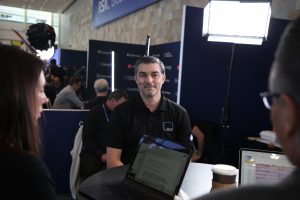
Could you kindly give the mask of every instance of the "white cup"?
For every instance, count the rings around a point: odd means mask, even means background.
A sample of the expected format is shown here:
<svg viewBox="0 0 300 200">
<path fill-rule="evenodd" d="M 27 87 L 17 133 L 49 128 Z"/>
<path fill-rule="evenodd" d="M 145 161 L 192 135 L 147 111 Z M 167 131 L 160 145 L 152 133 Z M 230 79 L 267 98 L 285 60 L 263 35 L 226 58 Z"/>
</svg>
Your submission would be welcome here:
<svg viewBox="0 0 300 200">
<path fill-rule="evenodd" d="M 217 164 L 212 167 L 213 178 L 212 181 L 212 186 L 211 190 L 229 188 L 233 188 L 237 187 L 236 180 L 236 178 L 238 170 L 233 166 L 221 164 Z"/>
</svg>

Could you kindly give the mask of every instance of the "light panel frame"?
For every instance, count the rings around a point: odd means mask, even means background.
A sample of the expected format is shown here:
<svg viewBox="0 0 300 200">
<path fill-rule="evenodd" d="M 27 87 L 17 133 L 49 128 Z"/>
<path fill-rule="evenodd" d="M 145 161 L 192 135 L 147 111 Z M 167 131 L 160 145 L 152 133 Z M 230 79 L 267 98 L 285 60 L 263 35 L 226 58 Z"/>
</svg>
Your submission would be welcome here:
<svg viewBox="0 0 300 200">
<path fill-rule="evenodd" d="M 268 1 L 253 1 L 249 2 L 231 1 L 223 1 L 211 0 L 204 9 L 203 24 L 203 29 L 202 36 L 208 36 L 208 41 L 224 42 L 246 44 L 250 44 L 261 45 L 263 41 L 267 39 L 270 19 L 271 15 L 271 3 Z"/>
</svg>

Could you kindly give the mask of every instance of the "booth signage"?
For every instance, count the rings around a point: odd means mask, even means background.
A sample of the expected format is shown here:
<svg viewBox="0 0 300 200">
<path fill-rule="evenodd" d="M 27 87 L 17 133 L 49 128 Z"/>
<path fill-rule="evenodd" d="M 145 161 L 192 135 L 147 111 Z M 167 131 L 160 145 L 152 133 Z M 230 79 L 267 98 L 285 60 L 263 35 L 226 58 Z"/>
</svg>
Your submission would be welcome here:
<svg viewBox="0 0 300 200">
<path fill-rule="evenodd" d="M 160 0 L 94 0 L 93 3 L 93 26 L 96 27 L 106 24 L 110 22 L 118 19 L 133 12 L 138 10 L 158 1 Z"/>
</svg>

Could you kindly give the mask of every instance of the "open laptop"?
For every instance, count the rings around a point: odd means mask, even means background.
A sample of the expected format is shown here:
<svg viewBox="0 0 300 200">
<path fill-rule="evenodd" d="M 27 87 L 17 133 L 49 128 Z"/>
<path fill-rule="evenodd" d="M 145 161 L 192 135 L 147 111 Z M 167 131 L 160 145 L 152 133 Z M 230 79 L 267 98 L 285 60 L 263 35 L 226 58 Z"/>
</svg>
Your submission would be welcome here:
<svg viewBox="0 0 300 200">
<path fill-rule="evenodd" d="M 262 184 L 268 184 L 275 183 L 281 180 L 290 174 L 295 168 L 290 162 L 285 154 L 281 152 L 276 152 L 263 150 L 251 149 L 241 148 L 239 154 L 239 185 Z"/>
<path fill-rule="evenodd" d="M 101 172 L 105 180 L 104 179 L 100 185 L 98 185 L 97 194 L 88 194 L 88 196 L 94 199 L 105 199 L 107 200 L 112 199 L 116 200 L 121 199 L 132 199 L 145 200 L 150 199 L 173 200 L 175 195 L 178 194 L 180 188 L 192 155 L 193 149 L 165 139 L 158 138 L 148 135 L 144 135 L 141 140 L 137 153 L 135 157 L 127 169 L 125 177 L 120 180 L 121 173 L 120 170 L 124 170 L 124 167 L 119 169 L 118 168 L 114 168 Z M 120 186 L 127 188 L 124 190 L 118 191 Z M 87 188 L 85 193 L 89 193 Z M 95 189 L 90 188 L 91 191 Z"/>
</svg>

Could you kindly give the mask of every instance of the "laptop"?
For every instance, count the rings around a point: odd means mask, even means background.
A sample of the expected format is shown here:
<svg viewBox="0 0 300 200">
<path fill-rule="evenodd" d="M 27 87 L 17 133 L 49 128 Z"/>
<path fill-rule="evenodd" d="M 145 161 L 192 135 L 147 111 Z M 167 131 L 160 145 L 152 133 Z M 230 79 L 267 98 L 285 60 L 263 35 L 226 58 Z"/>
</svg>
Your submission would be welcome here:
<svg viewBox="0 0 300 200">
<path fill-rule="evenodd" d="M 255 149 L 251 149 L 241 148 L 239 154 L 239 185 L 263 184 L 269 184 L 276 183 L 284 178 L 290 174 L 295 168 L 295 166 L 291 164 L 288 158 L 284 153 L 280 152 L 261 150 Z"/>
<path fill-rule="evenodd" d="M 141 138 L 138 150 L 132 162 L 126 168 L 125 176 L 120 180 L 121 173 L 120 170 L 124 170 L 125 166 L 120 168 L 113 168 L 100 173 L 104 173 L 105 177 L 101 184 L 97 186 L 97 194 L 88 194 L 88 196 L 94 199 L 115 199 L 113 200 L 122 199 L 132 199 L 145 200 L 150 199 L 169 200 L 174 199 L 175 195 L 177 195 L 179 191 L 188 166 L 189 165 L 193 149 L 168 140 L 146 135 Z M 120 184 L 123 189 L 118 192 Z M 89 188 L 92 192 L 95 188 Z M 87 188 L 85 193 L 89 193 Z"/>
</svg>

